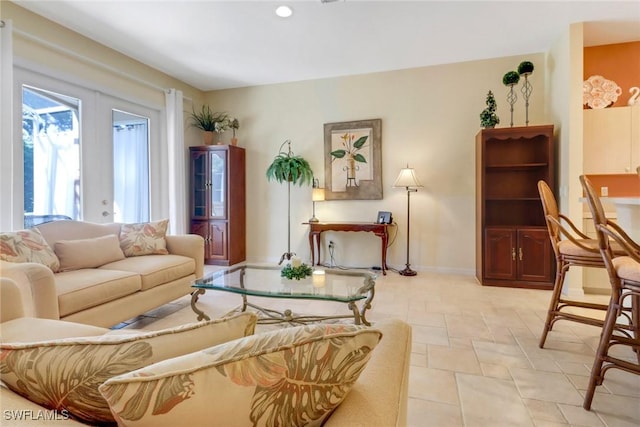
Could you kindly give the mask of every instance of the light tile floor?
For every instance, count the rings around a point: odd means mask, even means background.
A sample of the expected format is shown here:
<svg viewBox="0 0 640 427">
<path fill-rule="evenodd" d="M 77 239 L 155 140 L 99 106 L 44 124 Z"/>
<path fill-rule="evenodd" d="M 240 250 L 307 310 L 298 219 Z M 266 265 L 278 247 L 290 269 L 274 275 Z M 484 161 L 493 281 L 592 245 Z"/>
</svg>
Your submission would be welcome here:
<svg viewBox="0 0 640 427">
<path fill-rule="evenodd" d="M 640 376 L 616 370 L 608 371 L 603 385 L 597 388 L 591 411 L 583 410 L 582 403 L 599 336 L 599 328 L 559 320 L 549 334 L 544 350 L 537 347 L 550 295 L 550 291 L 487 287 L 480 286 L 473 277 L 420 272 L 416 277 L 406 277 L 390 272 L 378 278 L 373 306 L 367 317 L 371 321 L 392 317 L 403 319 L 413 326 L 413 335 L 408 410 L 409 426 L 577 426 L 640 426 Z M 184 297 L 126 323 L 128 327 L 158 329 L 194 321 L 195 316 L 190 307 L 190 297 Z M 346 306 L 338 303 L 268 300 L 255 299 L 262 305 L 277 309 L 290 308 L 296 312 L 317 313 L 346 313 Z M 197 305 L 212 317 L 221 315 L 240 304 L 239 295 L 209 291 L 201 297 Z M 629 350 L 625 357 L 634 357 Z M 601 302 L 603 297 L 591 297 Z"/>
</svg>

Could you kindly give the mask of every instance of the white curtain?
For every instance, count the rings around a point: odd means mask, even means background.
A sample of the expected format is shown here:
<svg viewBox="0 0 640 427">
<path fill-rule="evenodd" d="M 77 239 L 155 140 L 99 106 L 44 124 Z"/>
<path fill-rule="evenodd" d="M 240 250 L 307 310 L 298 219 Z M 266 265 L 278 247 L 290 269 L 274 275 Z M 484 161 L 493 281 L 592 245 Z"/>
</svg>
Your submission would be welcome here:
<svg viewBox="0 0 640 427">
<path fill-rule="evenodd" d="M 148 139 L 148 127 L 146 122 L 125 125 L 121 124 L 114 125 L 114 148 L 114 222 L 132 223 L 149 221 L 149 200 Z"/>
<path fill-rule="evenodd" d="M 184 126 L 183 121 L 183 96 L 181 91 L 174 89 L 169 89 L 166 93 L 166 102 L 168 150 L 169 205 L 169 216 L 170 234 L 182 234 L 188 232 L 187 221 L 187 199 L 186 195 L 187 187 L 187 181 L 185 163 Z"/>
<path fill-rule="evenodd" d="M 13 218 L 16 211 L 22 212 L 22 206 L 14 206 L 16 199 L 12 197 L 14 184 L 13 173 L 13 160 L 15 156 L 13 148 L 13 88 L 13 63 L 12 40 L 12 22 L 8 20 L 0 20 L 0 196 L 2 200 L 0 204 L 0 230 L 8 231 L 14 229 Z"/>
</svg>

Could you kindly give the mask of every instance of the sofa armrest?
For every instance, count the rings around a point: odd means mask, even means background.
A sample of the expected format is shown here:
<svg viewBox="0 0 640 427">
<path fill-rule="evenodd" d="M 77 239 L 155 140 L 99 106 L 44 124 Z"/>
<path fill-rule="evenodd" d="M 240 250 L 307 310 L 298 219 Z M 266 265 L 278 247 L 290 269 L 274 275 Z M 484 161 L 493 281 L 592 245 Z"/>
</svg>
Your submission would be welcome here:
<svg viewBox="0 0 640 427">
<path fill-rule="evenodd" d="M 59 319 L 58 297 L 53 272 L 47 267 L 41 264 L 35 263 L 13 263 L 0 260 L 0 275 L 11 280 L 16 284 L 19 291 L 20 300 L 12 302 L 22 306 L 23 316 L 53 319 Z"/>
<path fill-rule="evenodd" d="M 19 318 L 24 317 L 24 308 L 22 303 L 18 304 L 17 301 L 21 301 L 21 294 L 17 284 L 11 279 L 4 277 L 0 277 L 0 323 Z"/>
<path fill-rule="evenodd" d="M 360 426 L 365 427 L 378 426 L 382 427 L 401 426 L 406 426 L 407 420 L 408 387 L 410 360 L 412 341 L 412 330 L 410 325 L 398 319 L 388 319 L 373 323 L 373 327 L 382 331 L 383 335 L 381 342 L 374 349 L 369 362 L 344 401 L 340 404 L 323 426 Z"/>
<path fill-rule="evenodd" d="M 195 272 L 196 278 L 201 278 L 204 273 L 204 239 L 202 236 L 194 234 L 186 234 L 182 235 L 166 235 L 166 241 L 167 249 L 170 254 L 186 256 L 194 259 L 196 264 L 196 268 Z"/>
</svg>

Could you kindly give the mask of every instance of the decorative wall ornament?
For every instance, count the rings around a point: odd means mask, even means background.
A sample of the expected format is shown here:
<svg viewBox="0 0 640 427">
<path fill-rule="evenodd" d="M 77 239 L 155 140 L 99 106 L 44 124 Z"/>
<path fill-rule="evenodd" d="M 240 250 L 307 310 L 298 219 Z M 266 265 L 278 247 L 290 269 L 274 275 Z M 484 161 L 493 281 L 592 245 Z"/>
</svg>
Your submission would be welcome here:
<svg viewBox="0 0 640 427">
<path fill-rule="evenodd" d="M 596 109 L 602 109 L 610 106 L 615 103 L 622 92 L 621 88 L 613 81 L 607 79 L 599 75 L 593 75 L 583 82 L 583 104 L 586 104 L 589 108 Z"/>
<path fill-rule="evenodd" d="M 324 124 L 325 166 L 325 200 L 378 200 L 382 198 L 381 123 L 381 119 L 355 121 Z"/>
<path fill-rule="evenodd" d="M 528 112 L 529 104 L 529 99 L 533 90 L 532 84 L 528 81 L 528 76 L 533 73 L 534 67 L 533 62 L 527 61 L 522 61 L 519 65 L 517 70 L 520 76 L 524 78 L 524 82 L 521 91 L 525 100 L 525 125 L 528 126 L 529 122 Z"/>
<path fill-rule="evenodd" d="M 509 92 L 507 96 L 507 100 L 510 105 L 510 126 L 513 127 L 513 117 L 514 105 L 517 100 L 517 95 L 514 91 L 514 86 L 519 82 L 520 76 L 517 71 L 508 71 L 503 77 L 503 84 L 510 88 Z"/>
</svg>

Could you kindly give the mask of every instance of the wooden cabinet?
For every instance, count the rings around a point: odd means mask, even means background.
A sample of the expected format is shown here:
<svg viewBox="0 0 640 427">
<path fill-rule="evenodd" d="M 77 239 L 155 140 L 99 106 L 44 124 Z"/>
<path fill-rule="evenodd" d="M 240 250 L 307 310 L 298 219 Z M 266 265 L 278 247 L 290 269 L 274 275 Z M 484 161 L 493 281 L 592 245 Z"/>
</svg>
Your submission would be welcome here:
<svg viewBox="0 0 640 427">
<path fill-rule="evenodd" d="M 219 146 L 199 146 L 190 148 L 190 191 L 191 195 L 190 204 L 191 233 L 202 235 L 205 240 L 205 263 L 226 266 L 246 260 L 245 155 L 245 150 L 241 147 L 221 145 Z"/>
<path fill-rule="evenodd" d="M 545 125 L 481 130 L 476 137 L 476 276 L 482 285 L 524 287 L 549 289 L 553 286 L 554 259 L 537 186 L 539 180 L 545 180 L 551 188 L 555 188 L 553 125 Z"/>
<path fill-rule="evenodd" d="M 583 170 L 585 174 L 612 174 L 633 173 L 640 164 L 640 106 L 583 110 Z"/>
</svg>

